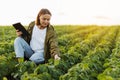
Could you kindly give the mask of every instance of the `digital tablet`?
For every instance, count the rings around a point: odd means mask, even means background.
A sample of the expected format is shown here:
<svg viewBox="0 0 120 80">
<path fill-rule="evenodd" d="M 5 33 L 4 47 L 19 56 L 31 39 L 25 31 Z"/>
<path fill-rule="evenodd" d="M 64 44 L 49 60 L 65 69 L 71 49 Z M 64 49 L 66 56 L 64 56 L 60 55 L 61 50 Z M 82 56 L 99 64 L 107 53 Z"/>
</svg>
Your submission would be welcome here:
<svg viewBox="0 0 120 80">
<path fill-rule="evenodd" d="M 29 36 L 29 33 L 28 32 L 23 25 L 19 22 L 14 24 L 13 23 L 13 27 L 17 30 L 21 31 L 23 33 L 22 36 L 25 36 L 23 37 L 28 36 Z"/>
</svg>

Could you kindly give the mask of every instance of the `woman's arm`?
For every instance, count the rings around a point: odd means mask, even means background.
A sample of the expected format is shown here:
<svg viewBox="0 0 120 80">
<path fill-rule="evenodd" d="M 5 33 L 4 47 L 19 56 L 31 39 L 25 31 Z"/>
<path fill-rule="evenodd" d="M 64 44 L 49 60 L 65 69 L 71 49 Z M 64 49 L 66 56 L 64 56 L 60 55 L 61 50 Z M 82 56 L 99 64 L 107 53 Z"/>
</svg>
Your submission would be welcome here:
<svg viewBox="0 0 120 80">
<path fill-rule="evenodd" d="M 60 59 L 59 55 L 60 57 L 60 51 L 59 51 L 57 38 L 55 31 L 53 29 L 53 31 L 50 38 L 49 42 L 50 48 L 50 53 L 53 58 L 54 56 L 54 59 Z"/>
</svg>

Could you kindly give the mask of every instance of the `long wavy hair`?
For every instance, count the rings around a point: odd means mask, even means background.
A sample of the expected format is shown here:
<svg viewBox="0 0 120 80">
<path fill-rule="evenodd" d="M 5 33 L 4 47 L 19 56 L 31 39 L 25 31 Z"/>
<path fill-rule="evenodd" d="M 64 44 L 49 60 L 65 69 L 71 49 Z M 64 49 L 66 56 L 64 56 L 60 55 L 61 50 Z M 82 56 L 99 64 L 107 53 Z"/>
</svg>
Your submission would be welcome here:
<svg viewBox="0 0 120 80">
<path fill-rule="evenodd" d="M 40 19 L 39 18 L 41 15 L 48 14 L 52 16 L 51 12 L 47 9 L 45 8 L 44 8 L 40 10 L 37 16 L 35 23 L 37 26 L 40 25 Z"/>
</svg>

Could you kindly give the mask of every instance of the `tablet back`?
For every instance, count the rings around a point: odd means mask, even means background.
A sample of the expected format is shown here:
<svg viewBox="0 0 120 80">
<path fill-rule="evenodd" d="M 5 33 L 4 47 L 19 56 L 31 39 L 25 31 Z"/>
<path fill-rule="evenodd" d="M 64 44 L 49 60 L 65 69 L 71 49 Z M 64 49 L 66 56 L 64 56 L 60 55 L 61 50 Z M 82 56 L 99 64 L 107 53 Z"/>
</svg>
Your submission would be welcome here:
<svg viewBox="0 0 120 80">
<path fill-rule="evenodd" d="M 21 31 L 23 34 L 22 36 L 25 36 L 23 37 L 31 35 L 28 33 L 28 32 L 20 22 L 13 24 L 13 27 L 17 30 Z"/>
</svg>

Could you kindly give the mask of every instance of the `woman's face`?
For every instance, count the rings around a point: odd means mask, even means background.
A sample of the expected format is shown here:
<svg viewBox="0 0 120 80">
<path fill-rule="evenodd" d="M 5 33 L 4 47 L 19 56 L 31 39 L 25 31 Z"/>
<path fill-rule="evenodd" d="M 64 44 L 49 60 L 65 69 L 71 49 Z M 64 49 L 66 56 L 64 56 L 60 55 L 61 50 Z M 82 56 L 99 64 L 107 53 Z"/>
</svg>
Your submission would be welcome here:
<svg viewBox="0 0 120 80">
<path fill-rule="evenodd" d="M 44 14 L 39 17 L 40 21 L 40 25 L 41 24 L 40 26 L 43 28 L 47 27 L 50 22 L 51 16 L 50 14 Z"/>
</svg>

